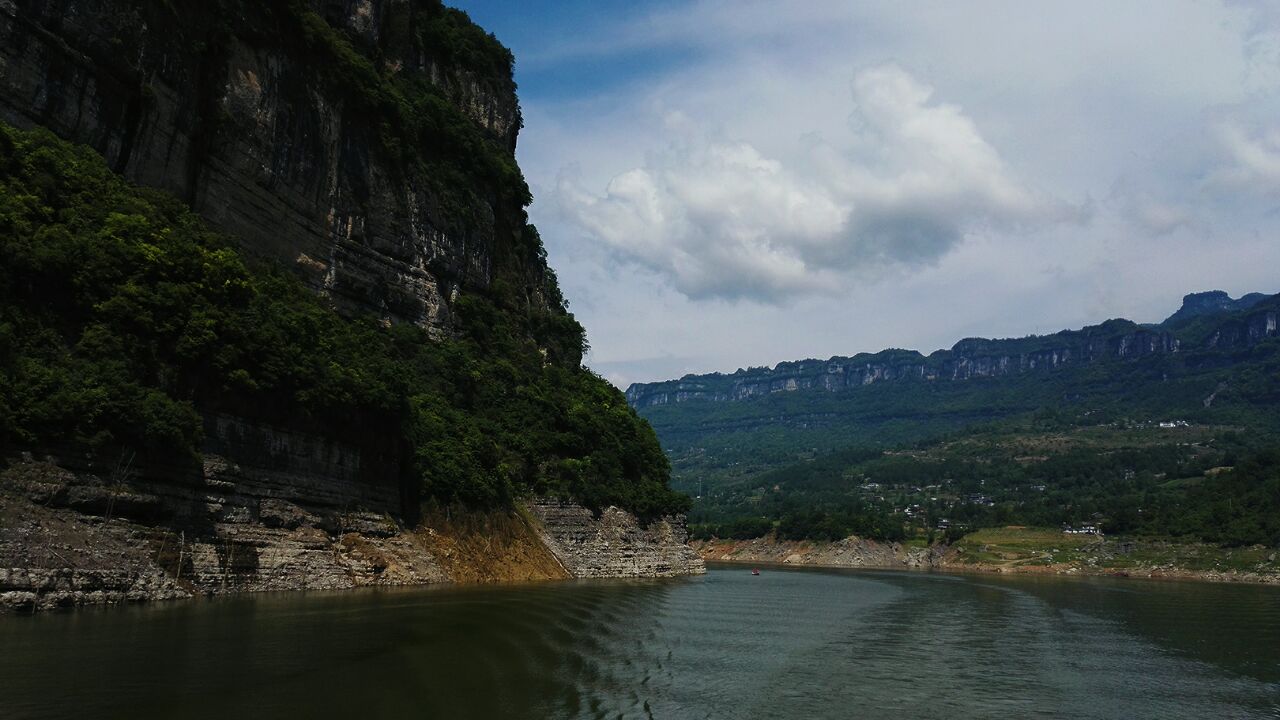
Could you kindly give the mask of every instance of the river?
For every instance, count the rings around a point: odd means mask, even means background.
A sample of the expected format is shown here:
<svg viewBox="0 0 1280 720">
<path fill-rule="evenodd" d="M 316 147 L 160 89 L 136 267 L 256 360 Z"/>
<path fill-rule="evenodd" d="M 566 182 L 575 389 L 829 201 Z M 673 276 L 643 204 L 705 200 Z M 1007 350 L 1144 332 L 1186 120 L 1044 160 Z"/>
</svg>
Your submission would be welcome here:
<svg viewBox="0 0 1280 720">
<path fill-rule="evenodd" d="M 757 577 L 740 567 L 712 567 L 705 577 L 654 581 L 581 581 L 526 586 L 274 594 L 0 618 L 0 718 L 398 718 L 1031 718 L 1280 718 L 1280 588 L 1112 579 L 766 569 Z"/>
</svg>

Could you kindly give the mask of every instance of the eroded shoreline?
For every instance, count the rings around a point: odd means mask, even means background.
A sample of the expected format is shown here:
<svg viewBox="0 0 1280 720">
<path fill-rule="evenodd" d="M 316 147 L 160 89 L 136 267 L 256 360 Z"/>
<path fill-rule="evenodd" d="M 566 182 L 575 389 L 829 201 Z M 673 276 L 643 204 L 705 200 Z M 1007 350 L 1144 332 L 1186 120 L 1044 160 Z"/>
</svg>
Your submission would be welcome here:
<svg viewBox="0 0 1280 720">
<path fill-rule="evenodd" d="M 690 544 L 706 563 L 828 569 L 904 570 L 965 574 L 980 574 L 1105 577 L 1268 585 L 1280 585 L 1280 568 L 1276 567 L 1273 552 L 1263 569 L 1251 571 L 1234 568 L 1191 568 L 1170 564 L 1144 564 L 1143 556 L 1121 566 L 1104 564 L 1117 559 L 1100 540 L 1093 549 L 1076 553 L 1070 562 L 1046 562 L 1039 558 L 1013 558 L 997 562 L 974 562 L 975 549 L 961 542 L 953 546 L 937 545 L 926 547 L 887 543 L 853 537 L 833 542 L 789 541 L 766 538 L 746 540 L 694 540 Z M 1233 551 L 1201 545 L 1173 545 L 1175 551 L 1229 553 Z M 1114 540 L 1113 545 L 1136 545 L 1138 541 Z M 1130 550 L 1128 558 L 1138 553 Z"/>
<path fill-rule="evenodd" d="M 0 611 L 32 612 L 57 608 L 281 590 L 339 590 L 370 586 L 511 583 L 590 577 L 666 577 L 704 573 L 703 562 L 686 543 L 687 531 L 682 517 L 655 518 L 645 524 L 629 512 L 611 506 L 597 513 L 576 505 L 550 500 L 531 500 L 505 511 L 428 514 L 410 525 L 383 506 L 350 502 L 357 495 L 344 485 L 328 495 L 317 490 L 326 477 L 256 472 L 210 455 L 201 474 L 190 478 L 135 478 L 121 485 L 45 462 L 20 462 L 0 472 Z"/>
</svg>

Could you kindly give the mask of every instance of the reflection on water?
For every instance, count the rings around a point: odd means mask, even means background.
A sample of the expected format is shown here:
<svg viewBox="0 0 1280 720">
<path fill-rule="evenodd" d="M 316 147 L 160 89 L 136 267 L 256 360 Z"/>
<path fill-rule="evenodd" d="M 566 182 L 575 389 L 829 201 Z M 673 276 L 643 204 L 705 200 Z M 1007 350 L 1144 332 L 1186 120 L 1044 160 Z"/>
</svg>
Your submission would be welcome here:
<svg viewBox="0 0 1280 720">
<path fill-rule="evenodd" d="M 1280 717 L 1280 593 L 1277 588 L 1107 580 L 765 570 L 758 578 L 739 568 L 722 568 L 688 581 L 576 582 L 522 587 L 260 595 L 230 599 L 0 619 L 0 717 L 124 717 L 721 718 L 968 717 L 1189 718 Z"/>
</svg>

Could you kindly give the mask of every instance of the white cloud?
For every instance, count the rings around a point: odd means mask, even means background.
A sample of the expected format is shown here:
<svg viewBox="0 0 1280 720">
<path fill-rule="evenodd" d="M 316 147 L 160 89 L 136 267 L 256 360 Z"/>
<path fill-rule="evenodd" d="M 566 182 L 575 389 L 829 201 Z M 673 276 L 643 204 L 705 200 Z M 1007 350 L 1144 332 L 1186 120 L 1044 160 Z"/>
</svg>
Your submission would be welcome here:
<svg viewBox="0 0 1280 720">
<path fill-rule="evenodd" d="M 689 117 L 678 112 L 667 126 L 685 128 L 683 137 L 664 151 L 651 154 L 643 165 L 616 175 L 598 195 L 563 177 L 556 196 L 567 218 L 619 258 L 657 272 L 689 298 L 745 298 L 768 301 L 843 288 L 846 273 L 898 265 L 916 266 L 935 262 L 976 229 L 1034 227 L 1071 216 L 1067 208 L 1036 193 L 1014 177 L 1002 159 L 958 106 L 935 101 L 933 89 L 897 65 L 885 64 L 862 70 L 853 78 L 853 116 L 841 137 L 812 134 L 798 140 L 785 156 L 769 157 L 750 142 L 688 131 Z"/>
<path fill-rule="evenodd" d="M 1226 156 L 1227 165 L 1217 170 L 1211 177 L 1212 183 L 1265 194 L 1280 191 L 1280 127 L 1248 128 L 1239 121 L 1228 120 L 1220 123 L 1216 129 L 1216 135 Z"/>
<path fill-rule="evenodd" d="M 1149 237 L 1165 236 L 1184 229 L 1202 232 L 1207 231 L 1207 226 L 1197 217 L 1193 201 L 1185 197 L 1177 201 L 1162 197 L 1155 191 L 1146 187 L 1147 183 L 1140 187 L 1134 179 L 1126 177 L 1119 180 L 1113 188 L 1106 204 L 1106 209 L 1125 221 L 1131 226 Z"/>
<path fill-rule="evenodd" d="M 1277 161 L 1280 148 L 1269 128 L 1280 127 L 1280 17 L 1272 3 L 1205 0 L 1081 0 L 1071 3 L 968 2 L 672 0 L 657 13 L 639 6 L 622 27 L 548 29 L 543 60 L 534 63 L 544 83 L 566 69 L 629 63 L 624 83 L 541 97 L 526 91 L 521 161 L 538 199 L 531 209 L 573 306 L 592 339 L 591 364 L 619 383 L 898 346 L 932 350 L 966 335 L 1014 335 L 1073 327 L 1117 316 L 1155 322 L 1174 310 L 1185 292 L 1218 288 L 1234 293 L 1276 290 L 1274 269 L 1280 261 Z M 518 67 L 529 67 L 530 54 L 517 47 Z"/>
<path fill-rule="evenodd" d="M 1180 228 L 1194 226 L 1194 216 L 1185 208 L 1175 205 L 1162 202 L 1148 195 L 1143 195 L 1134 199 L 1134 204 L 1130 207 L 1131 213 L 1131 218 L 1152 235 L 1166 235 Z"/>
</svg>

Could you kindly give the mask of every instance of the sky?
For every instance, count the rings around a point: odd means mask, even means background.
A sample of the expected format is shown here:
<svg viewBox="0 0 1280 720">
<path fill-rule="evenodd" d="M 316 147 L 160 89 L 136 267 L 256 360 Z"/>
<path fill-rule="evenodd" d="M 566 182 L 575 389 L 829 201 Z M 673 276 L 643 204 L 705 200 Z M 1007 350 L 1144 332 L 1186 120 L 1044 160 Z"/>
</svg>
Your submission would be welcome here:
<svg viewBox="0 0 1280 720">
<path fill-rule="evenodd" d="M 1154 323 L 1173 313 L 1185 293 L 1219 288 L 1233 294 L 1280 291 L 1280 3 L 1215 0 L 930 1 L 592 0 L 452 0 L 514 51 L 524 125 L 516 155 L 536 198 L 530 208 L 573 313 L 588 328 L 589 366 L 617 385 L 897 347 L 930 352 L 967 337 L 1015 337 L 1080 327 L 1116 317 Z"/>
</svg>

